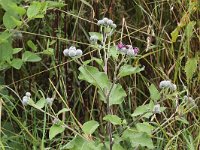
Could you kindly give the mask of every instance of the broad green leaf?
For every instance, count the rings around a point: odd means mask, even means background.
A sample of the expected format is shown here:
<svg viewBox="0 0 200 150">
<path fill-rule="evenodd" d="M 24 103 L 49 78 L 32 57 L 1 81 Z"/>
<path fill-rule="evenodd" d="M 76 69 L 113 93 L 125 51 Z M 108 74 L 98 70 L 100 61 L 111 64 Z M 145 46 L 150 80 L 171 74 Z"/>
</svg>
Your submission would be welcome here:
<svg viewBox="0 0 200 150">
<path fill-rule="evenodd" d="M 69 150 L 67 149 L 74 150 L 102 150 L 103 145 L 101 144 L 97 145 L 93 140 L 89 141 L 90 140 L 86 140 L 79 136 L 75 136 L 72 140 L 61 148 L 61 150 Z"/>
<path fill-rule="evenodd" d="M 139 68 L 138 66 L 136 67 L 131 66 L 133 65 L 128 65 L 126 64 L 122 66 L 121 67 L 119 71 L 119 74 L 118 75 L 120 78 L 126 76 L 133 74 L 138 73 L 144 70 L 145 67 Z"/>
<path fill-rule="evenodd" d="M 111 91 L 109 98 L 109 106 L 113 105 L 114 104 L 120 104 L 124 101 L 124 97 L 128 96 L 127 95 L 126 93 L 120 84 L 114 84 L 114 85 Z"/>
<path fill-rule="evenodd" d="M 103 39 L 103 35 L 101 33 L 97 32 L 89 32 L 89 35 L 92 36 L 97 36 L 99 41 L 102 41 Z"/>
<path fill-rule="evenodd" d="M 86 65 L 84 66 L 79 67 L 79 69 L 80 73 L 78 77 L 80 80 L 84 80 L 88 82 L 93 85 L 97 86 L 98 88 L 100 87 L 101 89 L 105 89 L 103 88 L 108 87 L 109 83 L 108 77 L 107 76 L 104 72 L 100 72 L 96 67 Z"/>
<path fill-rule="evenodd" d="M 10 14 L 11 13 L 6 12 L 3 17 L 3 22 L 4 26 L 8 29 L 12 29 L 16 27 L 16 26 L 20 26 L 22 23 L 22 22 Z"/>
<path fill-rule="evenodd" d="M 154 127 L 147 122 L 142 122 L 144 123 L 138 123 L 137 122 L 136 127 L 139 132 L 144 132 L 150 135 L 151 135 L 152 131 L 154 128 Z"/>
<path fill-rule="evenodd" d="M 185 68 L 185 69 L 187 80 L 188 82 L 191 78 L 192 79 L 194 73 L 197 69 L 197 58 L 189 58 L 186 63 Z"/>
<path fill-rule="evenodd" d="M 118 59 L 119 53 L 117 49 L 116 50 L 116 46 L 112 46 L 109 51 L 109 56 L 111 56 L 114 60 Z"/>
<path fill-rule="evenodd" d="M 92 58 L 83 62 L 84 65 L 88 65 L 89 63 L 94 61 L 101 66 L 103 66 L 103 62 L 102 59 L 96 58 L 97 57 L 92 57 Z"/>
<path fill-rule="evenodd" d="M 22 50 L 24 48 L 14 48 L 12 54 L 16 54 Z"/>
<path fill-rule="evenodd" d="M 49 133 L 49 139 L 51 140 L 57 135 L 63 132 L 64 132 L 65 128 L 59 125 L 54 124 L 54 125 L 51 126 Z"/>
<path fill-rule="evenodd" d="M 4 10 L 12 14 L 12 15 L 16 15 L 17 14 L 21 16 L 25 14 L 26 11 L 23 7 L 17 6 L 18 5 L 11 0 L 0 0 L 0 4 L 3 8 Z"/>
<path fill-rule="evenodd" d="M 115 142 L 113 145 L 113 150 L 126 150 L 118 143 L 116 144 Z"/>
<path fill-rule="evenodd" d="M 1 43 L 0 46 L 0 61 L 9 60 L 12 58 L 12 53 L 13 51 L 12 46 L 10 42 L 3 42 L 5 43 Z"/>
<path fill-rule="evenodd" d="M 46 102 L 45 98 L 41 98 L 39 101 L 38 100 L 36 104 L 34 105 L 38 106 L 36 107 L 40 109 L 44 107 Z"/>
<path fill-rule="evenodd" d="M 157 89 L 154 84 L 151 84 L 150 88 L 149 86 L 150 95 L 151 99 L 155 101 L 153 102 L 157 102 L 157 100 L 159 100 L 161 96 L 160 95 L 159 91 Z"/>
<path fill-rule="evenodd" d="M 91 134 L 98 128 L 99 124 L 97 121 L 91 120 L 92 121 L 85 122 L 82 127 L 82 129 L 85 134 Z"/>
<path fill-rule="evenodd" d="M 153 149 L 154 147 L 153 142 L 151 138 L 151 136 L 144 132 L 139 132 L 136 130 L 128 129 L 123 133 L 122 137 L 129 140 L 130 141 L 133 148 L 138 147 L 138 146 L 147 147 L 149 149 Z"/>
<path fill-rule="evenodd" d="M 180 27 L 178 27 L 174 29 L 175 30 L 171 32 L 171 35 L 172 39 L 171 40 L 173 43 L 176 42 L 177 38 L 179 33 Z"/>
<path fill-rule="evenodd" d="M 23 64 L 23 63 L 22 59 L 16 58 L 17 59 L 13 59 L 11 63 L 11 66 L 15 68 L 16 69 L 20 69 Z"/>
<path fill-rule="evenodd" d="M 70 109 L 64 108 L 60 110 L 57 114 L 58 115 L 64 112 L 70 111 Z"/>
<path fill-rule="evenodd" d="M 29 19 L 31 19 L 35 17 L 36 17 L 36 14 L 37 16 L 39 12 L 41 7 L 41 3 L 40 2 L 36 2 L 36 1 L 32 3 L 29 7 L 27 11 L 27 15 Z"/>
<path fill-rule="evenodd" d="M 131 116 L 134 117 L 142 115 L 143 117 L 148 118 L 153 114 L 152 111 L 152 107 L 151 109 L 149 104 L 145 104 L 147 105 L 143 105 L 136 108 L 134 112 Z"/>
<path fill-rule="evenodd" d="M 0 32 L 0 44 L 3 43 L 8 42 L 8 40 L 11 35 L 12 34 L 7 31 L 3 31 L 5 32 Z"/>
<path fill-rule="evenodd" d="M 22 56 L 22 60 L 25 62 L 37 62 L 41 60 L 41 58 L 36 54 L 29 51 L 25 51 Z"/>
<path fill-rule="evenodd" d="M 27 43 L 28 46 L 34 51 L 38 50 L 37 49 L 37 47 L 30 39 Z"/>
<path fill-rule="evenodd" d="M 102 119 L 109 122 L 110 122 L 114 125 L 121 125 L 122 123 L 122 119 L 120 118 L 116 115 L 107 115 Z"/>
</svg>

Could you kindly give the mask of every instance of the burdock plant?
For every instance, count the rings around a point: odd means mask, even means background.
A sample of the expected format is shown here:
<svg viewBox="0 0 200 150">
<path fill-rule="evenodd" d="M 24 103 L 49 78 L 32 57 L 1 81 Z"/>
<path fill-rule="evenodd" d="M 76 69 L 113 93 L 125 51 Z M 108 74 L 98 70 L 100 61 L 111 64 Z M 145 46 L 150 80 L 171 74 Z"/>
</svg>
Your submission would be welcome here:
<svg viewBox="0 0 200 150">
<path fill-rule="evenodd" d="M 114 24 L 112 20 L 107 18 L 102 18 L 104 19 L 98 21 L 97 24 L 100 28 L 100 32 L 90 32 L 90 37 L 91 47 L 97 49 L 99 56 L 99 58 L 94 59 L 104 63 L 100 64 L 98 68 L 93 66 L 88 65 L 87 61 L 83 62 L 80 57 L 76 57 L 77 55 L 82 56 L 81 50 L 80 52 L 74 47 L 70 47 L 69 49 L 65 49 L 63 52 L 64 55 L 74 58 L 75 61 L 81 65 L 79 68 L 80 73 L 78 77 L 80 80 L 84 80 L 98 88 L 98 92 L 102 101 L 106 104 L 106 109 L 107 115 L 102 119 L 107 121 L 107 130 L 109 142 L 109 149 L 111 150 L 115 142 L 113 139 L 113 125 L 123 125 L 122 119 L 117 116 L 118 115 L 113 114 L 112 107 L 113 105 L 117 105 L 121 104 L 126 96 L 126 92 L 123 88 L 118 82 L 120 78 L 142 71 L 145 68 L 139 68 L 138 66 L 134 67 L 132 65 L 128 65 L 127 62 L 132 60 L 138 55 L 139 49 L 130 45 L 126 45 L 121 43 L 120 41 L 118 45 L 112 44 L 112 36 L 114 33 L 116 28 L 116 24 Z M 92 120 L 83 124 L 82 130 L 85 134 L 89 136 L 96 130 L 99 125 L 98 121 Z M 114 70 L 113 75 L 108 75 L 108 64 L 111 59 L 114 64 Z M 118 119 L 117 123 L 113 120 Z M 93 130 L 87 130 L 91 128 Z"/>
</svg>

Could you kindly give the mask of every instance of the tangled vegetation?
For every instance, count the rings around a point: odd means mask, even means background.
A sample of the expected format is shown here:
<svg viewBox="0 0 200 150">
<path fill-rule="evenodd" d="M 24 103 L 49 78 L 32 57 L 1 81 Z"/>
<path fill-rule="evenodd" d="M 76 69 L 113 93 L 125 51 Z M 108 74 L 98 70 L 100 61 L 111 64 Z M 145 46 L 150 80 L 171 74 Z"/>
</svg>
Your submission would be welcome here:
<svg viewBox="0 0 200 150">
<path fill-rule="evenodd" d="M 200 143 L 200 58 L 200 27 L 199 12 L 200 4 L 198 0 L 95 0 L 47 0 L 0 0 L 0 140 L 0 149 L 4 150 L 11 149 L 18 150 L 22 149 L 45 150 L 51 149 L 88 150 L 143 150 L 148 149 L 165 150 L 198 150 Z"/>
</svg>

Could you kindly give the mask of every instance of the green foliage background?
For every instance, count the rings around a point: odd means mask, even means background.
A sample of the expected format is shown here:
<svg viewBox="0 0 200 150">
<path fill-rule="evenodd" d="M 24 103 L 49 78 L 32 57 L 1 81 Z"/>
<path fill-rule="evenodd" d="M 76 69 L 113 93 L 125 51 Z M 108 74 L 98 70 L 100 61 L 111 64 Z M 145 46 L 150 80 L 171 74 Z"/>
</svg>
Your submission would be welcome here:
<svg viewBox="0 0 200 150">
<path fill-rule="evenodd" d="M 61 149 L 66 143 L 70 147 L 69 141 L 76 143 L 78 144 L 70 149 L 78 149 L 86 141 L 79 137 L 73 141 L 74 134 L 73 129 L 80 133 L 78 123 L 83 124 L 90 120 L 97 120 L 101 127 L 98 128 L 93 137 L 88 137 L 90 142 L 95 137 L 99 137 L 99 144 L 106 139 L 105 118 L 106 111 L 104 102 L 99 100 L 97 89 L 85 82 L 78 79 L 79 71 L 80 73 L 79 65 L 72 60 L 63 56 L 63 50 L 69 46 L 73 45 L 82 49 L 84 53 L 81 60 L 94 60 L 89 63 L 95 67 L 102 63 L 93 57 L 97 57 L 97 51 L 89 43 L 89 32 L 98 32 L 99 30 L 96 24 L 97 20 L 107 17 L 113 20 L 117 25 L 117 29 L 114 35 L 112 44 L 117 44 L 120 40 L 121 36 L 124 43 L 130 43 L 140 48 L 139 57 L 129 64 L 131 66 L 145 66 L 145 70 L 136 75 L 127 76 L 119 81 L 126 92 L 127 96 L 125 100 L 121 105 L 112 107 L 113 114 L 116 114 L 130 123 L 135 115 L 131 114 L 136 110 L 141 114 L 139 106 L 149 103 L 152 98 L 159 99 L 157 88 L 161 80 L 170 79 L 176 84 L 178 89 L 193 97 L 198 109 L 187 110 L 180 107 L 178 111 L 174 114 L 176 108 L 174 104 L 173 97 L 167 97 L 163 104 L 166 108 L 164 115 L 158 116 L 156 121 L 160 126 L 154 132 L 152 136 L 153 142 L 157 149 L 198 149 L 200 144 L 200 113 L 199 109 L 200 89 L 200 58 L 200 28 L 199 11 L 200 5 L 198 0 L 159 0 L 155 1 L 151 0 L 60 0 L 51 1 L 13 0 L 0 0 L 0 125 L 1 138 L 0 143 L 1 149 L 46 149 Z M 40 111 L 28 106 L 28 108 L 23 106 L 20 100 L 27 91 L 31 91 L 33 101 L 41 100 L 39 106 L 43 105 L 44 97 L 56 97 L 51 109 L 44 112 L 51 112 L 55 113 L 64 108 L 68 108 L 57 116 L 66 123 L 70 129 L 63 132 L 61 127 L 53 126 L 60 134 L 55 138 L 49 139 L 49 130 L 52 125 L 52 118 Z M 145 141 L 136 148 L 142 149 L 143 143 L 148 142 L 149 138 L 144 138 L 149 132 L 147 131 L 136 133 L 139 129 L 136 125 L 137 131 L 126 131 L 127 135 L 122 135 L 123 138 L 128 138 L 133 139 L 131 145 L 143 140 Z M 113 74 L 113 63 L 111 60 L 108 65 L 108 74 Z M 119 146 L 114 145 L 113 149 L 123 149 Z M 88 133 L 93 132 L 85 127 L 84 130 Z M 98 126 L 95 121 L 91 123 L 96 127 Z M 121 25 L 125 19 L 125 28 Z M 116 133 L 120 130 L 115 125 Z M 135 134 L 139 138 L 131 137 Z M 141 121 L 147 121 L 143 117 Z M 129 66 L 127 66 L 126 70 L 129 70 Z M 162 124 L 167 120 L 167 124 Z"/>
</svg>

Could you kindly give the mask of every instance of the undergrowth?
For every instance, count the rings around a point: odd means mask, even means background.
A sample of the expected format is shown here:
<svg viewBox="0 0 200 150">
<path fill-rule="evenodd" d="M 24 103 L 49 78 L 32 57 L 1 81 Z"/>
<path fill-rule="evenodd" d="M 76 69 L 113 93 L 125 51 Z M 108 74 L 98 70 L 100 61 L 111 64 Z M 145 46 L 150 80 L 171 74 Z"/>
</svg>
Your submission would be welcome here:
<svg viewBox="0 0 200 150">
<path fill-rule="evenodd" d="M 159 0 L 155 1 L 149 0 L 136 0 L 132 1 L 112 0 L 91 1 L 79 0 L 70 1 L 66 0 L 53 1 L 13 0 L 0 0 L 0 139 L 0 149 L 43 149 L 65 149 L 78 150 L 83 149 L 100 150 L 109 149 L 118 150 L 135 149 L 198 150 L 200 143 L 200 101 L 200 65 L 200 30 L 199 11 L 200 5 L 198 0 Z"/>
</svg>

